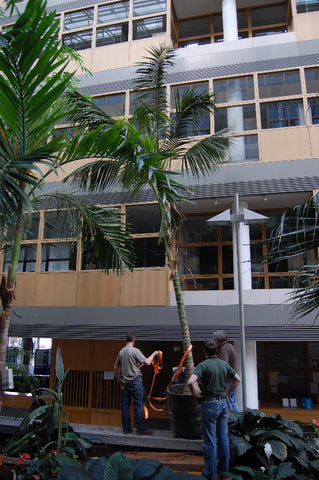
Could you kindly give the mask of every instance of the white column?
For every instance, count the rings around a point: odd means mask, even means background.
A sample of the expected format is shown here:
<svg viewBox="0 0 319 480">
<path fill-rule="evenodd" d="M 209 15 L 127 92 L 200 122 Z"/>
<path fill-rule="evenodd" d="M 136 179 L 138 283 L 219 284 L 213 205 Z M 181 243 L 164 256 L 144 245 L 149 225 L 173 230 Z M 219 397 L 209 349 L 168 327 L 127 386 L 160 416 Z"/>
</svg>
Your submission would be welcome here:
<svg viewBox="0 0 319 480">
<path fill-rule="evenodd" d="M 258 392 L 258 383 L 257 360 L 256 341 L 246 341 L 246 372 L 247 394 L 247 407 L 251 409 L 259 409 Z M 240 377 L 242 376 L 241 368 L 240 341 L 235 341 L 234 345 L 237 355 L 237 372 Z M 242 403 L 242 385 L 240 384 L 236 391 L 236 399 L 241 412 L 243 408 Z"/>
<path fill-rule="evenodd" d="M 249 226 L 242 223 L 239 224 L 241 243 L 239 247 L 241 251 L 241 272 L 240 272 L 242 283 L 242 290 L 249 290 L 252 288 L 251 269 L 250 241 Z M 238 290 L 237 269 L 237 255 L 236 248 L 233 248 L 234 279 L 235 289 Z M 243 208 L 248 208 L 247 202 L 241 201 L 239 203 L 240 213 L 243 214 Z M 235 227 L 234 223 L 232 227 L 233 233 L 233 239 L 235 239 Z"/>
<path fill-rule="evenodd" d="M 223 30 L 223 35 L 224 41 L 238 40 L 238 32 L 237 15 L 236 0 L 222 0 L 222 8 Z"/>
</svg>

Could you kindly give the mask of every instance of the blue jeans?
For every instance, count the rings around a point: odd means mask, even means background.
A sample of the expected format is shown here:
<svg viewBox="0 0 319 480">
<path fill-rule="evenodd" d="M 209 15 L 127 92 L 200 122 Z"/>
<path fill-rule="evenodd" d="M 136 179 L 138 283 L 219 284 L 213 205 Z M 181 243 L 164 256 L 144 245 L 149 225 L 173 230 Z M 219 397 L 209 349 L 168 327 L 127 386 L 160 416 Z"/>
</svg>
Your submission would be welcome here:
<svg viewBox="0 0 319 480">
<path fill-rule="evenodd" d="M 124 389 L 122 399 L 122 413 L 121 411 L 123 431 L 131 429 L 131 420 L 129 412 L 129 408 L 131 404 L 131 400 L 133 396 L 134 411 L 135 425 L 138 433 L 142 433 L 145 429 L 143 417 L 143 390 L 142 377 L 137 375 L 132 381 L 123 384 Z"/>
<path fill-rule="evenodd" d="M 202 408 L 201 412 L 202 420 L 202 428 L 204 444 L 204 456 L 205 466 L 202 475 L 210 480 L 215 480 L 217 471 L 221 480 L 223 477 L 222 473 L 227 472 L 229 468 L 229 462 L 230 454 L 229 449 L 228 426 L 228 411 L 226 399 L 221 400 L 207 400 L 202 403 Z M 218 468 L 217 465 L 217 457 L 218 459 Z"/>
<path fill-rule="evenodd" d="M 236 399 L 235 391 L 233 391 L 226 397 L 227 405 L 229 410 L 232 411 L 239 413 L 239 409 Z M 225 387 L 225 391 L 227 388 L 230 384 L 230 382 L 226 382 Z"/>
</svg>

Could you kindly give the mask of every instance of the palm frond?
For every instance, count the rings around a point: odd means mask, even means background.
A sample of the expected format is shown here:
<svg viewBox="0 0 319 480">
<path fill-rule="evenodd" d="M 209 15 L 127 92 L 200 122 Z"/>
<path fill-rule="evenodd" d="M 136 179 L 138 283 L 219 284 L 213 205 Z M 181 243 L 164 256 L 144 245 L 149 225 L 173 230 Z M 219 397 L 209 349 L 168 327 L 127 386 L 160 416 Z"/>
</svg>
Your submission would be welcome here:
<svg viewBox="0 0 319 480">
<path fill-rule="evenodd" d="M 316 321 L 319 315 L 319 265 L 305 265 L 298 273 L 295 279 L 294 286 L 294 290 L 291 296 L 294 305 L 293 308 L 293 312 L 296 317 L 302 317 L 309 314 L 315 313 L 314 322 Z"/>
<path fill-rule="evenodd" d="M 167 78 L 167 71 L 169 67 L 173 65 L 174 52 L 173 48 L 164 44 L 157 46 L 152 46 L 148 51 L 149 55 L 144 57 L 143 56 L 143 61 L 137 63 L 137 76 L 135 80 L 136 89 L 154 89 L 159 90 L 165 85 Z"/>
<path fill-rule="evenodd" d="M 278 229 L 271 234 L 269 239 L 265 242 L 268 246 L 269 252 L 266 258 L 268 262 L 278 261 L 307 252 L 310 250 L 319 246 L 319 194 L 315 194 L 308 202 L 285 212 L 282 217 Z"/>
<path fill-rule="evenodd" d="M 81 127 L 87 129 L 91 130 L 101 125 L 110 126 L 114 124 L 115 120 L 98 107 L 94 103 L 91 99 L 82 94 L 78 90 L 73 90 L 66 93 L 66 99 L 68 103 L 69 107 L 69 111 L 67 115 L 67 120 L 73 124 Z"/>
<path fill-rule="evenodd" d="M 52 204 L 58 211 L 62 212 L 61 230 L 64 224 L 72 228 L 75 235 L 81 232 L 82 237 L 83 249 L 91 247 L 101 269 L 107 271 L 111 270 L 117 273 L 122 273 L 128 270 L 133 270 L 135 262 L 135 256 L 133 252 L 133 241 L 123 221 L 123 215 L 119 209 L 103 207 L 91 204 L 87 202 L 86 198 L 78 195 L 59 193 L 43 195 L 36 200 L 46 201 L 47 209 Z"/>
</svg>

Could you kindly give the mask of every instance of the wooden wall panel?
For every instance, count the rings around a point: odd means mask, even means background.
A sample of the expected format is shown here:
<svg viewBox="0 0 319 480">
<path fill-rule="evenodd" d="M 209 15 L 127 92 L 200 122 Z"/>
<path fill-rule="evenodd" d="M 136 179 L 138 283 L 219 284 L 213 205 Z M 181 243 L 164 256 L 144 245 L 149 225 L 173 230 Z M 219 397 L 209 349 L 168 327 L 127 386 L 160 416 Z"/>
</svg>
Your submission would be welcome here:
<svg viewBox="0 0 319 480">
<path fill-rule="evenodd" d="M 287 160 L 295 160 L 311 158 L 310 144 L 309 139 L 309 128 L 300 126 L 301 127 L 289 128 L 266 129 L 261 131 L 260 136 L 260 153 L 263 162 L 269 162 Z"/>
<path fill-rule="evenodd" d="M 51 272 L 49 273 L 41 273 L 37 274 L 37 288 L 35 306 L 75 306 L 77 276 L 77 272 Z"/>
<path fill-rule="evenodd" d="M 122 341 L 109 340 L 107 341 L 91 341 L 92 345 L 91 346 L 92 350 L 91 359 L 91 367 L 93 371 L 109 371 L 113 370 L 114 365 L 117 355 L 120 350 L 125 344 L 124 340 Z"/>
<path fill-rule="evenodd" d="M 132 273 L 123 276 L 122 281 L 120 305 L 123 306 L 151 306 L 155 305 L 166 306 L 169 302 L 169 297 L 168 293 L 169 287 L 169 274 L 167 268 L 162 268 L 160 269 L 154 269 L 136 270 Z"/>
<path fill-rule="evenodd" d="M 17 284 L 15 293 L 16 297 L 15 306 L 35 306 L 36 287 L 37 273 L 24 273 L 22 274 L 18 274 L 17 279 Z"/>
<path fill-rule="evenodd" d="M 77 281 L 76 302 L 76 306 L 119 306 L 120 300 L 120 294 L 121 276 L 118 276 L 111 273 L 107 274 L 100 271 L 84 271 L 78 273 Z"/>
<path fill-rule="evenodd" d="M 89 340 L 85 340 L 61 339 L 54 339 L 52 347 L 52 365 L 55 365 L 55 356 L 56 348 L 60 347 L 65 370 L 90 370 L 90 350 L 91 344 Z"/>
</svg>

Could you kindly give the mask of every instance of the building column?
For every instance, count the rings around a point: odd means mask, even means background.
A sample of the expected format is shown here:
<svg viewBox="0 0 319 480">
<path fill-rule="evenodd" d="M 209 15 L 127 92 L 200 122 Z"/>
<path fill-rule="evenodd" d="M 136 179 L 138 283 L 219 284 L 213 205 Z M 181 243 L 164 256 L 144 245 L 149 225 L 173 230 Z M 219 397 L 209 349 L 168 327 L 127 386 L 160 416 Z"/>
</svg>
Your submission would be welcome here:
<svg viewBox="0 0 319 480">
<path fill-rule="evenodd" d="M 248 290 L 252 289 L 251 264 L 250 241 L 250 237 L 249 226 L 242 223 L 239 224 L 240 236 L 241 241 L 239 247 L 241 251 L 241 273 L 242 286 L 243 290 Z M 233 250 L 234 282 L 235 290 L 238 290 L 237 267 L 237 254 L 235 246 Z M 243 214 L 243 209 L 248 207 L 248 203 L 240 200 L 239 205 L 240 214 Z M 232 225 L 233 240 L 236 236 L 235 231 L 235 224 Z"/>
<path fill-rule="evenodd" d="M 251 409 L 259 409 L 258 390 L 258 381 L 257 360 L 257 356 L 256 341 L 246 341 L 246 378 L 248 394 L 247 395 L 247 407 Z M 237 356 L 237 372 L 240 377 L 242 376 L 241 369 L 240 341 L 235 341 L 234 346 L 236 350 Z M 241 383 L 236 391 L 236 399 L 241 412 L 243 408 L 242 403 L 242 388 Z"/>
<path fill-rule="evenodd" d="M 247 407 L 253 409 L 258 409 L 258 385 L 257 362 L 256 341 L 245 341 L 246 359 L 246 370 L 245 374 L 246 382 L 246 393 Z M 250 243 L 250 234 L 249 227 L 242 222 L 239 224 L 240 234 L 240 243 L 239 247 L 241 251 L 241 260 L 240 271 L 242 287 L 243 290 L 252 290 L 251 264 Z M 238 341 L 234 343 L 237 355 L 237 367 L 239 376 L 242 376 L 241 371 L 241 349 L 240 342 Z M 233 249 L 234 279 L 235 290 L 238 290 L 237 269 L 237 254 L 235 246 Z M 236 392 L 236 396 L 240 410 L 242 410 L 242 385 L 240 385 Z M 247 201 L 239 201 L 239 213 L 243 215 L 243 209 L 248 207 Z M 235 239 L 235 226 L 233 223 L 233 239 Z"/>
<path fill-rule="evenodd" d="M 224 41 L 230 41 L 238 39 L 238 30 L 237 15 L 237 11 L 236 0 L 222 0 L 222 9 L 223 31 L 223 35 Z"/>
</svg>

